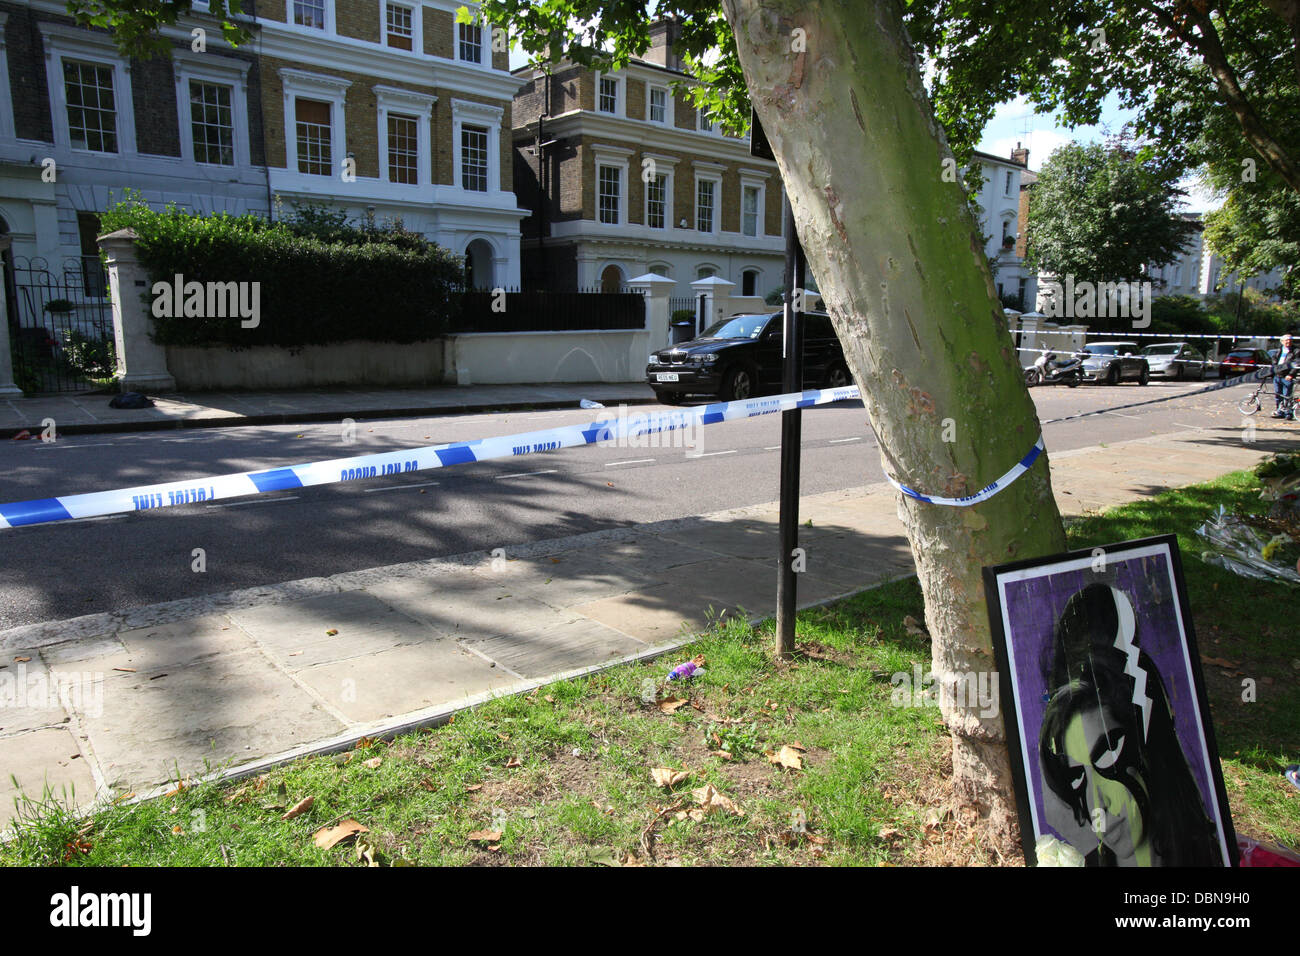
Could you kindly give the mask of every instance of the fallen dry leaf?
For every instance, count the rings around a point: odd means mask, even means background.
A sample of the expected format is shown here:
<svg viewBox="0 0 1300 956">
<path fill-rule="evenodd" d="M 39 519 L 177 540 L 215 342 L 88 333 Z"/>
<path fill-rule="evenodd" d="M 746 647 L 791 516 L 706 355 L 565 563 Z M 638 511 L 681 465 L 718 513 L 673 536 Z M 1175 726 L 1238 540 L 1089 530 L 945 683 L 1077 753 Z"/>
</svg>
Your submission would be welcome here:
<svg viewBox="0 0 1300 956">
<path fill-rule="evenodd" d="M 909 634 L 915 636 L 928 637 L 929 635 L 917 619 L 911 615 L 907 615 L 904 619 L 904 627 Z"/>
<path fill-rule="evenodd" d="M 674 770 L 670 768 L 651 768 L 650 772 L 653 784 L 660 787 L 671 787 L 689 778 L 691 772 L 683 770 Z"/>
<path fill-rule="evenodd" d="M 803 770 L 800 752 L 789 746 L 783 746 L 779 752 L 766 752 L 769 762 L 794 770 Z"/>
<path fill-rule="evenodd" d="M 313 834 L 313 840 L 318 847 L 328 850 L 340 843 L 360 833 L 369 832 L 368 828 L 353 819 L 347 819 L 334 826 L 321 828 Z"/>
<path fill-rule="evenodd" d="M 337 629 L 327 629 L 325 632 L 327 636 L 335 636 L 339 633 Z"/>
<path fill-rule="evenodd" d="M 30 662 L 32 658 L 28 657 L 17 656 L 14 659 L 15 662 Z"/>
<path fill-rule="evenodd" d="M 507 768 L 513 768 L 521 766 L 521 761 L 516 757 L 511 757 L 504 766 Z"/>
<path fill-rule="evenodd" d="M 482 789 L 482 784 L 472 784 L 466 786 L 465 789 L 468 792 L 473 792 L 478 791 Z"/>
<path fill-rule="evenodd" d="M 178 824 L 173 827 L 171 832 L 175 835 L 180 835 L 184 833 L 183 828 Z"/>
<path fill-rule="evenodd" d="M 504 831 L 496 830 L 480 830 L 471 832 L 467 836 L 467 840 L 471 842 L 492 843 L 496 843 L 500 841 Z"/>
<path fill-rule="evenodd" d="M 658 707 L 662 712 L 670 714 L 681 708 L 683 706 L 689 702 L 686 698 L 670 697 L 658 703 Z"/>
<path fill-rule="evenodd" d="M 422 778 L 419 782 L 419 786 L 420 786 L 427 791 L 434 792 L 436 789 L 435 785 L 427 778 Z"/>
<path fill-rule="evenodd" d="M 701 806 L 705 813 L 709 813 L 720 810 L 744 817 L 744 812 L 733 801 L 719 792 L 711 784 L 707 784 L 692 791 L 692 795 Z"/>
<path fill-rule="evenodd" d="M 314 802 L 314 796 L 307 796 L 283 814 L 281 820 L 286 821 L 295 818 L 308 810 Z"/>
<path fill-rule="evenodd" d="M 376 769 L 382 764 L 382 757 L 374 757 L 363 762 L 363 766 L 372 769 Z"/>
<path fill-rule="evenodd" d="M 892 840 L 900 836 L 900 831 L 895 828 L 887 827 L 882 827 L 878 834 L 879 838 L 883 840 Z"/>
</svg>

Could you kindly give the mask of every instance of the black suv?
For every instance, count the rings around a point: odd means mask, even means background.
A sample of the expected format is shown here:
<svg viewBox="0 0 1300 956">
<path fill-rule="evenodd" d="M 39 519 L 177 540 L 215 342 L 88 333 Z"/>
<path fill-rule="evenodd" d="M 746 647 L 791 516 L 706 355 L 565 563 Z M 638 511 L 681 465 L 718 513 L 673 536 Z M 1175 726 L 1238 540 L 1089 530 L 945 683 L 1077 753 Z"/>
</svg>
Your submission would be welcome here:
<svg viewBox="0 0 1300 956">
<path fill-rule="evenodd" d="M 659 350 L 651 356 L 645 374 L 659 402 L 676 405 L 692 394 L 717 396 L 726 401 L 748 398 L 759 394 L 783 391 L 783 314 L 778 313 L 737 315 L 714 324 L 694 340 Z M 803 345 L 803 387 L 839 387 L 853 384 L 841 346 L 826 313 L 801 313 Z"/>
</svg>

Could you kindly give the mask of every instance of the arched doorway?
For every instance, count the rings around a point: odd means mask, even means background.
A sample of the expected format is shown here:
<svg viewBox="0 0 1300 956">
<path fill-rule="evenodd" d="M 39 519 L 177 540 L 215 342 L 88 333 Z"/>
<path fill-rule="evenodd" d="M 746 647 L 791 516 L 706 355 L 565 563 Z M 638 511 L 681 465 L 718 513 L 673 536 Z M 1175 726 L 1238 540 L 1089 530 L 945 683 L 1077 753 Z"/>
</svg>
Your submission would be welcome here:
<svg viewBox="0 0 1300 956">
<path fill-rule="evenodd" d="M 616 265 L 610 264 L 601 272 L 601 291 L 604 293 L 616 293 L 622 290 L 624 283 L 624 275 L 622 269 Z"/>
<path fill-rule="evenodd" d="M 494 274 L 493 251 L 491 246 L 485 239 L 475 239 L 466 247 L 465 258 L 466 283 L 469 288 L 484 289 L 494 288 Z"/>
</svg>

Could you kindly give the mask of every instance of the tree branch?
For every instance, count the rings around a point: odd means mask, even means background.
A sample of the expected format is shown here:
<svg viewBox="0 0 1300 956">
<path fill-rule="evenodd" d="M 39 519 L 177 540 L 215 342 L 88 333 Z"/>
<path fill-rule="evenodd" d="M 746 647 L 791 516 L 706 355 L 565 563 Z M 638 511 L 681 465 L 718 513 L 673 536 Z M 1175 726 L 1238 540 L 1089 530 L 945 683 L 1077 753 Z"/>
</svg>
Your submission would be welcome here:
<svg viewBox="0 0 1300 956">
<path fill-rule="evenodd" d="M 1167 11 L 1152 2 L 1144 2 L 1140 5 L 1190 48 L 1200 55 L 1213 75 L 1227 105 L 1236 117 L 1247 139 L 1274 172 L 1294 190 L 1300 193 L 1300 168 L 1288 153 L 1266 129 L 1258 114 L 1244 92 L 1222 46 L 1220 37 L 1208 15 L 1200 12 L 1193 4 L 1187 7 L 1187 19 L 1200 29 L 1199 35 L 1188 29 Z M 1295 0 L 1274 0 L 1280 3 L 1294 5 Z"/>
</svg>

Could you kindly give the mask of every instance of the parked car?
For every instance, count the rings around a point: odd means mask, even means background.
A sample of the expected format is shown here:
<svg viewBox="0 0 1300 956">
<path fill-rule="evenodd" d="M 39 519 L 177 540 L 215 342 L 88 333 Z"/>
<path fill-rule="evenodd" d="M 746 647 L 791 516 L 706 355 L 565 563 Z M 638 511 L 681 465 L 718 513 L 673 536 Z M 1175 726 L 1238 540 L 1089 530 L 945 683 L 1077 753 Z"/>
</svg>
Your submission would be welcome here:
<svg viewBox="0 0 1300 956">
<path fill-rule="evenodd" d="M 1135 379 L 1141 386 L 1148 383 L 1150 372 L 1147 360 L 1139 355 L 1139 347 L 1135 342 L 1121 341 L 1089 343 L 1080 350 L 1082 354 L 1084 380 L 1090 382 L 1104 382 L 1110 385 L 1118 384 L 1124 379 Z"/>
<path fill-rule="evenodd" d="M 1257 366 L 1273 364 L 1267 351 L 1253 347 L 1246 349 L 1235 349 L 1227 353 L 1223 359 L 1219 371 L 1219 378 L 1226 378 L 1231 376 L 1244 374 L 1255 370 Z"/>
<path fill-rule="evenodd" d="M 1154 377 L 1203 379 L 1206 373 L 1206 366 L 1203 354 L 1188 342 L 1170 342 L 1144 347 L 1140 354 L 1147 361 L 1150 375 Z"/>
<path fill-rule="evenodd" d="M 783 376 L 782 342 L 783 338 L 782 312 L 737 315 L 715 323 L 695 339 L 656 351 L 649 359 L 645 374 L 658 400 L 666 404 L 679 404 L 689 395 L 717 396 L 724 400 L 737 400 L 782 390 Z M 810 311 L 802 314 L 804 387 L 840 387 L 853 384 L 844 355 L 827 314 Z"/>
</svg>

